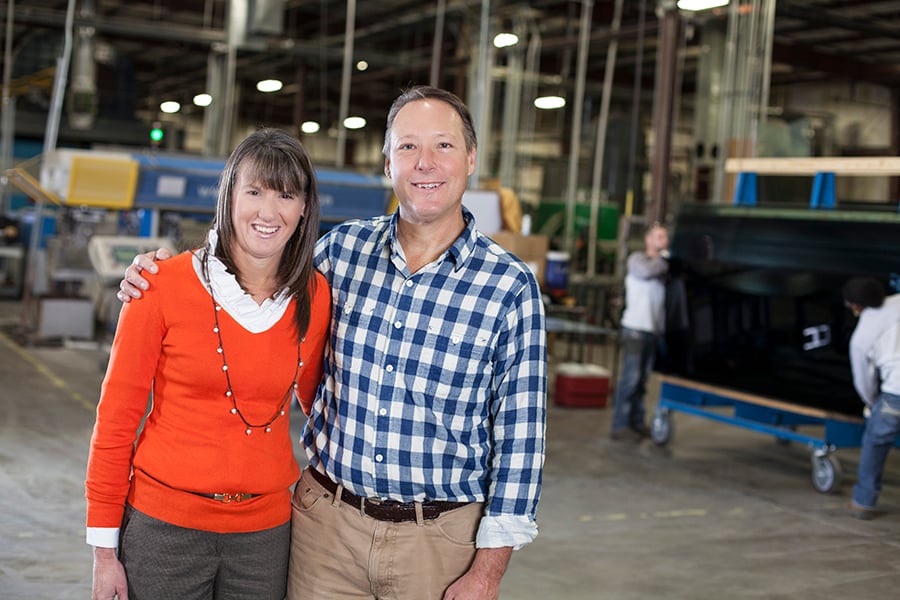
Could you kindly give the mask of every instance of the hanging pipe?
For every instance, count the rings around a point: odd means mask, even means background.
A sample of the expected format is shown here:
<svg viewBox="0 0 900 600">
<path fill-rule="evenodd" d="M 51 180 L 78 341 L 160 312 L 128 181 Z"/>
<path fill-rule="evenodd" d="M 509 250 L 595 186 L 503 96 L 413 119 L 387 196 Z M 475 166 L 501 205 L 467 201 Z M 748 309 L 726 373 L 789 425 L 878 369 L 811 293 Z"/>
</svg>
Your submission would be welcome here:
<svg viewBox="0 0 900 600">
<path fill-rule="evenodd" d="M 597 225 L 599 214 L 600 191 L 603 172 L 603 162 L 605 151 L 605 142 L 608 124 L 608 115 L 614 75 L 623 4 L 623 0 L 616 0 L 605 69 L 603 90 L 595 144 L 595 157 L 590 202 L 590 216 L 588 229 L 587 252 L 588 250 L 586 275 L 593 276 L 596 271 Z"/>
<path fill-rule="evenodd" d="M 566 199 L 567 203 L 565 237 L 565 247 L 574 259 L 575 252 L 575 214 L 578 176 L 578 164 L 581 147 L 581 128 L 583 116 L 584 95 L 588 53 L 593 4 L 593 0 L 583 0 L 580 25 L 573 112 L 572 116 L 571 141 Z"/>
</svg>

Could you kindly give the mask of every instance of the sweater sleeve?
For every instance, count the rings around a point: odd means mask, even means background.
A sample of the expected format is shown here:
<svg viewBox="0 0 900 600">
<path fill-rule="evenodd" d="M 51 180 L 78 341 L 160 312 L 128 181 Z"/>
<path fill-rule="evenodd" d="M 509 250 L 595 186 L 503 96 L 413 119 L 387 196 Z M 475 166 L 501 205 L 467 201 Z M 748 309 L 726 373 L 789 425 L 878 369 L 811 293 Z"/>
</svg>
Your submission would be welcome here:
<svg viewBox="0 0 900 600">
<path fill-rule="evenodd" d="M 308 415 L 315 398 L 318 387 L 321 382 L 324 370 L 324 359 L 330 327 L 331 317 L 331 296 L 330 289 L 323 275 L 316 272 L 316 283 L 311 305 L 311 317 L 304 344 L 304 367 L 299 375 L 297 393 L 299 402 L 304 414 Z"/>
<path fill-rule="evenodd" d="M 130 485 L 133 452 L 139 426 L 147 410 L 154 377 L 161 352 L 161 345 L 165 330 L 159 305 L 160 293 L 148 289 L 142 302 L 127 303 L 122 309 L 111 351 L 109 363 L 102 387 L 90 447 L 86 475 L 87 527 L 116 528 L 120 526 Z"/>
</svg>

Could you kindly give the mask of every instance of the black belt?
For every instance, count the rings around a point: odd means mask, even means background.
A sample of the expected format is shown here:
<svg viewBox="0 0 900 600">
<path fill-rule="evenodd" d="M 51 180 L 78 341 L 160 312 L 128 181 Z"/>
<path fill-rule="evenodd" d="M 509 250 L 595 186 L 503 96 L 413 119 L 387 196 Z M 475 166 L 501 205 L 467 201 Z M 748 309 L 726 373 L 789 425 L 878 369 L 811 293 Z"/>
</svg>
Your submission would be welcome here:
<svg viewBox="0 0 900 600">
<path fill-rule="evenodd" d="M 383 501 L 360 497 L 345 489 L 341 490 L 341 501 L 355 507 L 361 508 L 365 514 L 377 520 L 397 523 L 402 522 L 416 521 L 416 503 L 412 502 Z M 464 502 L 436 501 L 426 501 L 421 504 L 423 520 L 433 520 L 443 513 L 463 507 L 470 503 Z M 332 494 L 336 494 L 338 485 L 327 476 L 313 468 L 307 469 L 319 484 Z"/>
</svg>

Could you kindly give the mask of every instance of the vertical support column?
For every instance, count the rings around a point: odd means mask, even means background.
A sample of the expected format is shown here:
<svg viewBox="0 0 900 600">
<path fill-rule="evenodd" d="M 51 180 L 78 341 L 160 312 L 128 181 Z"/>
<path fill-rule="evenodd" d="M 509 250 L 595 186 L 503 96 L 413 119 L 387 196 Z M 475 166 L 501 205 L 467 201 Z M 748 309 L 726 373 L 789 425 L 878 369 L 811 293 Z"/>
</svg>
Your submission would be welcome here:
<svg viewBox="0 0 900 600">
<path fill-rule="evenodd" d="M 479 180 L 484 169 L 488 155 L 491 96 L 490 92 L 492 57 L 490 53 L 490 0 L 482 0 L 481 5 L 477 51 L 477 60 L 470 67 L 475 70 L 470 77 L 475 83 L 469 91 L 469 99 L 468 104 L 473 118 L 478 144 L 475 169 L 473 173 L 469 178 L 469 187 L 476 190 L 479 186 Z"/>
<path fill-rule="evenodd" d="M 649 221 L 662 221 L 666 215 L 668 195 L 669 166 L 671 155 L 671 143 L 674 114 L 678 62 L 677 57 L 681 32 L 681 16 L 673 0 L 660 0 L 657 13 L 661 21 L 657 61 L 655 92 L 656 99 L 653 118 L 654 140 L 654 149 L 652 163 L 651 196 L 648 203 L 646 213 Z"/>
<path fill-rule="evenodd" d="M 345 25 L 344 53 L 343 54 L 341 91 L 337 129 L 338 134 L 335 166 L 342 169 L 346 163 L 346 141 L 347 131 L 343 123 L 348 116 L 349 106 L 350 84 L 352 69 L 355 33 L 356 0 L 347 0 L 347 13 Z"/>
</svg>

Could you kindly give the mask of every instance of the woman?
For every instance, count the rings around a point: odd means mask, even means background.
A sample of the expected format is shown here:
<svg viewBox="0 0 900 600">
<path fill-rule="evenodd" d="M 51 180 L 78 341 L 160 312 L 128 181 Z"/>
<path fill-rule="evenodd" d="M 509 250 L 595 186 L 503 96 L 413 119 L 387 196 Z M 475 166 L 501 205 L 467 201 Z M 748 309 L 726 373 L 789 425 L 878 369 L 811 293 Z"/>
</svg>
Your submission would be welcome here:
<svg viewBox="0 0 900 600">
<path fill-rule="evenodd" d="M 91 445 L 86 482 L 88 543 L 94 546 L 93 598 L 252 598 L 284 597 L 290 540 L 291 488 L 300 473 L 293 455 L 287 415 L 291 397 L 296 396 L 307 413 L 321 379 L 323 354 L 330 318 L 330 293 L 323 277 L 312 268 L 312 256 L 319 225 L 317 188 L 313 167 L 300 142 L 283 131 L 263 129 L 244 139 L 228 159 L 221 178 L 215 218 L 204 247 L 165 262 L 144 302 L 130 303 L 122 311 L 102 389 Z"/>
</svg>

